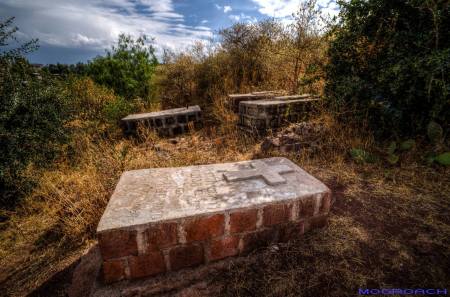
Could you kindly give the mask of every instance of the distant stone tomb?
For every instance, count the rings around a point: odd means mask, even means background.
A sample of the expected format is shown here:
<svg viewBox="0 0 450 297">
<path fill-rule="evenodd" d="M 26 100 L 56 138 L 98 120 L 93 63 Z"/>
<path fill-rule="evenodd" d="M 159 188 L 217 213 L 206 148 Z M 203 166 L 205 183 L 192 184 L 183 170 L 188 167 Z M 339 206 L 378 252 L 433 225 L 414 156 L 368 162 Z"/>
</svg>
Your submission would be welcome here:
<svg viewBox="0 0 450 297">
<path fill-rule="evenodd" d="M 123 129 L 125 134 L 128 135 L 136 134 L 137 126 L 141 124 L 147 127 L 154 129 L 162 136 L 171 136 L 187 132 L 188 130 L 188 123 L 191 122 L 197 127 L 201 126 L 202 114 L 200 107 L 198 105 L 182 108 L 177 108 L 155 112 L 135 114 L 129 115 L 121 120 Z"/>
<path fill-rule="evenodd" d="M 313 110 L 314 104 L 321 100 L 318 98 L 308 94 L 303 95 L 283 96 L 272 98 L 274 99 L 269 100 L 241 101 L 239 105 L 239 120 L 238 124 L 240 128 L 246 131 L 263 135 L 270 129 L 276 129 L 290 123 L 304 120 L 308 118 L 309 112 Z"/>
<path fill-rule="evenodd" d="M 326 224 L 331 202 L 331 192 L 325 185 L 285 158 L 271 158 L 241 162 L 173 168 L 164 168 L 136 170 L 123 173 L 99 223 L 97 232 L 103 263 L 103 276 L 107 283 L 157 275 L 162 273 L 200 265 L 238 255 L 245 255 L 257 248 L 277 242 L 283 242 L 298 236 L 311 229 L 321 227 Z"/>
<path fill-rule="evenodd" d="M 249 101 L 266 99 L 270 99 L 280 94 L 280 92 L 276 91 L 261 91 L 259 92 L 255 92 L 244 94 L 232 94 L 228 95 L 228 104 L 231 110 L 232 109 L 236 114 L 239 110 L 239 103 L 242 101 Z"/>
</svg>

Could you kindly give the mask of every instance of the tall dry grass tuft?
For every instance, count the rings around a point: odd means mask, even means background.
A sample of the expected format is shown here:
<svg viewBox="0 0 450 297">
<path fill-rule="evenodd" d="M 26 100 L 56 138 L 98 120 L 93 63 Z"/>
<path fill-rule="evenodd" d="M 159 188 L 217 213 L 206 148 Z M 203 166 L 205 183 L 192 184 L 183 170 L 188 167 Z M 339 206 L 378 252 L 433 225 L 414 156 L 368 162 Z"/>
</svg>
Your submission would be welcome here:
<svg viewBox="0 0 450 297">
<path fill-rule="evenodd" d="M 88 145 L 79 163 L 74 167 L 63 164 L 56 169 L 45 173 L 40 180 L 38 186 L 29 199 L 40 201 L 39 208 L 44 210 L 42 215 L 55 218 L 55 228 L 60 232 L 62 237 L 67 237 L 68 240 L 82 240 L 93 236 L 97 222 L 107 202 L 118 177 L 124 168 L 125 149 L 122 143 L 113 146 L 108 142 L 91 143 L 87 139 Z M 29 205 L 33 208 L 33 202 Z"/>
</svg>

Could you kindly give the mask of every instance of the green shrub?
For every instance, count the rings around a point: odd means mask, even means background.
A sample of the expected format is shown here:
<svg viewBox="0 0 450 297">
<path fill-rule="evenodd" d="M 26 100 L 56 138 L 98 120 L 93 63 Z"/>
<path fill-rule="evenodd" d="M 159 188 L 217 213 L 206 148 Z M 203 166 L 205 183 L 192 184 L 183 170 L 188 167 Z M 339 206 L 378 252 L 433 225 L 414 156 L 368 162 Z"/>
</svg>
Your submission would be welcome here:
<svg viewBox="0 0 450 297">
<path fill-rule="evenodd" d="M 132 103 L 120 97 L 119 97 L 112 101 L 108 102 L 104 107 L 102 113 L 103 113 L 103 117 L 108 121 L 114 124 L 115 124 L 122 118 L 133 112 L 133 107 Z"/>
<path fill-rule="evenodd" d="M 2 89 L 1 95 L 0 126 L 0 186 L 2 190 L 1 205 L 10 206 L 14 205 L 25 192 L 29 189 L 30 181 L 22 174 L 27 167 L 32 164 L 45 168 L 58 156 L 62 144 L 67 140 L 68 132 L 63 123 L 69 118 L 67 94 L 63 85 L 59 82 L 48 78 L 38 79 L 26 73 L 30 68 L 25 61 L 21 61 L 14 64 L 2 63 L 0 67 L 1 74 L 9 73 L 7 84 L 13 88 Z M 23 71 L 25 73 L 17 73 Z"/>
<path fill-rule="evenodd" d="M 367 0 L 354 0 L 352 1 L 338 1 L 341 7 L 340 20 L 332 29 L 330 35 L 332 39 L 328 52 L 329 64 L 326 70 L 327 79 L 326 92 L 332 106 L 341 112 L 345 111 L 347 121 L 353 118 L 360 122 L 367 120 L 374 132 L 381 136 L 392 134 L 408 136 L 417 134 L 426 135 L 427 124 L 433 119 L 448 131 L 450 123 L 449 77 L 450 69 L 450 9 L 447 1 L 429 1 L 417 0 L 395 1 Z"/>
<path fill-rule="evenodd" d="M 130 36 L 121 34 L 118 41 L 117 47 L 113 46 L 111 50 L 106 52 L 106 56 L 97 56 L 87 67 L 87 73 L 95 82 L 113 89 L 115 93 L 127 99 L 133 99 L 137 97 L 146 99 L 150 97 L 151 93 L 151 88 L 150 81 L 153 74 L 158 63 L 154 53 L 154 48 L 147 44 L 147 39 L 145 35 L 135 40 Z"/>
</svg>

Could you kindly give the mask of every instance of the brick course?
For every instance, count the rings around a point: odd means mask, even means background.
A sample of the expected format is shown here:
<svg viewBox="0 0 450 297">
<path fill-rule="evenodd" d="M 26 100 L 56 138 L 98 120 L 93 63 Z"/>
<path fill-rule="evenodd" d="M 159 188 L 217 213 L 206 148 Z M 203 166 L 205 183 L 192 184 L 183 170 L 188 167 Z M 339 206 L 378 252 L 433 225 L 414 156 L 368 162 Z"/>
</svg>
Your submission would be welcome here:
<svg viewBox="0 0 450 297">
<path fill-rule="evenodd" d="M 176 247 L 170 250 L 169 254 L 170 262 L 170 266 L 172 270 L 178 270 L 184 268 L 195 266 L 199 265 L 204 263 L 204 249 L 202 245 L 196 244 L 186 245 Z"/>
<path fill-rule="evenodd" d="M 234 234 L 237 233 L 241 233 L 247 231 L 252 231 L 256 229 L 257 218 L 258 210 L 256 209 L 249 209 L 251 210 L 247 210 L 235 212 L 230 214 L 230 233 Z"/>
<path fill-rule="evenodd" d="M 195 241 L 204 240 L 222 235 L 224 232 L 224 214 L 212 215 L 214 216 L 206 217 L 196 218 L 185 223 L 186 240 L 189 242 Z"/>
<path fill-rule="evenodd" d="M 146 231 L 147 238 L 148 250 L 157 250 L 177 244 L 177 223 L 164 223 L 155 226 L 149 227 Z"/>
<path fill-rule="evenodd" d="M 270 100 L 239 101 L 239 115 L 238 126 L 245 131 L 262 135 L 266 134 L 269 129 L 274 130 L 287 125 L 290 123 L 306 120 L 314 109 L 316 104 L 319 100 L 317 97 L 309 95 L 298 96 L 287 96 L 275 97 Z M 294 148 L 292 147 L 287 149 L 290 150 Z"/>
<path fill-rule="evenodd" d="M 139 278 L 147 276 L 155 275 L 166 271 L 166 267 L 163 254 L 160 250 L 155 252 L 151 252 L 147 254 L 139 256 L 131 256 L 128 260 L 130 272 L 130 278 Z"/>
<path fill-rule="evenodd" d="M 122 280 L 126 278 L 126 274 L 127 264 L 126 259 L 113 259 L 111 260 L 105 261 L 103 264 L 103 274 L 104 280 L 107 284 L 108 283 L 114 282 Z"/>
<path fill-rule="evenodd" d="M 118 258 L 125 256 L 132 255 L 137 255 L 138 253 L 137 243 L 136 239 L 137 231 L 132 230 L 128 231 L 120 230 L 112 231 L 99 234 L 99 245 L 100 249 L 103 259 L 107 259 Z"/>
<path fill-rule="evenodd" d="M 239 239 L 240 240 L 238 236 L 229 236 L 221 239 L 213 240 L 210 245 L 210 250 L 209 261 L 213 261 L 236 255 L 239 253 L 238 247 L 239 243 Z"/>
<path fill-rule="evenodd" d="M 263 212 L 263 224 L 267 227 L 283 223 L 285 223 L 289 222 L 292 210 L 292 205 L 290 204 L 275 204 L 271 205 L 268 205 L 264 207 Z"/>
</svg>

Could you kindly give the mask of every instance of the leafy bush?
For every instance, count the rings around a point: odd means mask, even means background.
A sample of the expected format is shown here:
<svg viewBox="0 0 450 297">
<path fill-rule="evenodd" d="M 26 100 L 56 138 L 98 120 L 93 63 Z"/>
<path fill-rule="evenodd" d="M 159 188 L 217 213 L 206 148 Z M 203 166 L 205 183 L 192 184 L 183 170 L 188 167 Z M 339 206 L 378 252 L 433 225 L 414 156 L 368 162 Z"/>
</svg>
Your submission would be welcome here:
<svg viewBox="0 0 450 297">
<path fill-rule="evenodd" d="M 450 10 L 447 1 L 427 1 L 417 0 L 395 1 L 367 0 L 354 0 L 352 1 L 338 1 L 341 7 L 340 20 L 330 33 L 332 39 L 329 50 L 329 64 L 326 71 L 327 75 L 326 93 L 330 99 L 330 103 L 340 112 L 345 111 L 347 121 L 353 116 L 359 122 L 367 120 L 373 130 L 380 136 L 391 134 L 403 135 L 426 134 L 427 124 L 433 120 L 448 130 L 450 123 L 450 103 L 449 99 L 450 83 Z"/>
<path fill-rule="evenodd" d="M 133 104 L 128 101 L 120 97 L 119 97 L 112 101 L 108 102 L 103 108 L 102 112 L 102 116 L 108 121 L 113 122 L 111 123 L 116 123 L 122 118 L 126 116 L 132 112 L 133 110 Z"/>
<path fill-rule="evenodd" d="M 118 41 L 117 47 L 113 46 L 112 49 L 107 51 L 105 56 L 97 56 L 87 67 L 87 73 L 97 83 L 110 87 L 115 93 L 128 99 L 132 99 L 138 97 L 146 99 L 150 96 L 151 91 L 150 81 L 158 61 L 155 56 L 153 47 L 147 44 L 147 39 L 145 35 L 135 40 L 130 36 L 121 34 Z"/>
<path fill-rule="evenodd" d="M 15 87 L 8 90 L 2 89 L 1 98 L 0 121 L 0 186 L 2 190 L 1 205 L 13 205 L 23 193 L 27 191 L 29 185 L 23 175 L 23 171 L 31 164 L 35 164 L 41 167 L 46 167 L 57 157 L 63 143 L 67 140 L 67 130 L 63 125 L 69 116 L 65 89 L 59 82 L 47 78 L 40 80 L 26 73 L 18 75 L 18 71 L 28 71 L 30 66 L 24 62 L 15 62 L 15 64 L 2 63 L 0 67 L 1 74 L 8 74 L 8 84 Z"/>
<path fill-rule="evenodd" d="M 37 48 L 37 39 L 12 47 L 11 44 L 16 40 L 14 36 L 18 29 L 13 26 L 13 17 L 4 22 L 0 22 L 0 140 L 0 188 L 1 192 L 0 205 L 5 206 L 13 206 L 23 194 L 27 192 L 32 184 L 30 179 L 26 177 L 25 171 L 30 165 L 35 164 L 39 167 L 45 168 L 57 157 L 61 149 L 61 144 L 67 140 L 67 130 L 64 126 L 64 122 L 69 118 L 67 93 L 63 84 L 52 78 L 36 74 L 34 69 L 24 60 L 23 55 Z"/>
<path fill-rule="evenodd" d="M 98 85 L 90 78 L 86 77 L 82 77 L 80 78 L 73 78 L 68 87 L 70 91 L 71 101 L 71 108 L 78 118 L 101 121 L 103 120 L 101 114 L 106 106 L 117 100 L 114 92 L 106 87 Z"/>
</svg>

